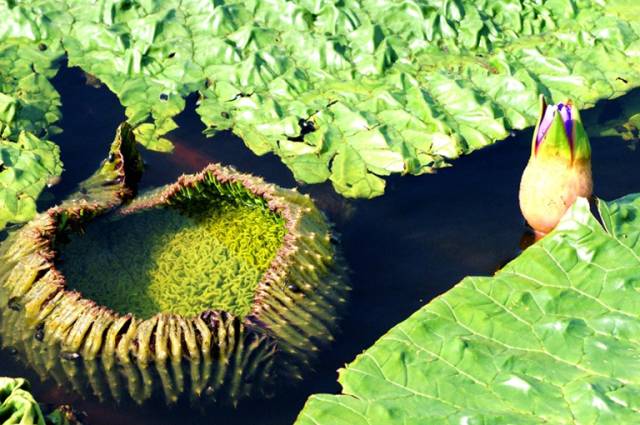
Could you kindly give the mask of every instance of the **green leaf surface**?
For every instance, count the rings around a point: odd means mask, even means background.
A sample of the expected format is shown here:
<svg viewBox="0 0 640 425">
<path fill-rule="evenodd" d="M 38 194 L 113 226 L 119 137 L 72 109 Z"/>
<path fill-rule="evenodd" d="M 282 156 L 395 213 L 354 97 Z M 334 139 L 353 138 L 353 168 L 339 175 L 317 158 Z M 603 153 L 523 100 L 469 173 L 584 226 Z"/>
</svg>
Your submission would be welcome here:
<svg viewBox="0 0 640 425">
<path fill-rule="evenodd" d="M 604 228 L 592 215 L 587 201 L 580 198 L 564 218 L 556 230 L 526 250 L 493 277 L 468 277 L 391 330 L 339 373 L 344 395 L 315 395 L 310 398 L 295 425 L 541 424 L 632 424 L 640 421 L 640 217 L 640 193 L 611 202 L 598 202 Z"/>
<path fill-rule="evenodd" d="M 45 415 L 40 406 L 29 391 L 29 384 L 24 378 L 18 378 L 0 377 L 0 419 L 3 425 L 69 425 L 80 424 L 76 417 L 67 406 L 62 406 Z"/>
<path fill-rule="evenodd" d="M 342 0 L 219 0 L 95 0 L 89 8 L 84 0 L 0 0 L 0 36 L 64 44 L 71 65 L 76 65 L 100 79 L 120 98 L 132 125 L 143 124 L 136 132 L 141 142 L 151 149 L 170 151 L 169 141 L 161 137 L 176 126 L 172 118 L 184 108 L 184 96 L 199 91 L 198 111 L 210 134 L 230 128 L 258 155 L 274 151 L 302 182 L 315 183 L 330 180 L 338 191 L 351 197 L 374 197 L 384 193 L 384 177 L 392 173 L 423 174 L 447 165 L 448 160 L 503 139 L 510 131 L 534 124 L 539 93 L 556 102 L 571 96 L 582 109 L 600 99 L 617 97 L 640 84 L 640 3 L 633 0 Z"/>
<path fill-rule="evenodd" d="M 56 73 L 58 60 L 63 53 L 58 43 L 33 43 L 21 38 L 0 39 L 0 230 L 11 222 L 23 222 L 32 218 L 36 211 L 35 201 L 48 182 L 62 173 L 59 147 L 46 139 L 60 130 L 54 125 L 61 117 L 59 95 L 49 81 Z M 0 24 L 0 34 L 7 30 L 7 22 L 3 18 Z"/>
<path fill-rule="evenodd" d="M 14 379 L 5 377 L 0 377 L 0 416 L 3 420 L 3 424 L 11 425 L 16 424 L 24 424 L 45 425 L 45 418 L 38 404 L 29 391 L 28 384 L 24 379 L 18 378 Z"/>
<path fill-rule="evenodd" d="M 62 171 L 62 165 L 59 158 L 60 154 L 59 147 L 54 143 L 42 140 L 27 132 L 22 132 L 16 142 L 0 139 L 0 230 L 9 222 L 22 222 L 30 220 L 36 214 L 36 206 L 35 202 L 41 192 L 53 176 L 59 176 Z"/>
</svg>

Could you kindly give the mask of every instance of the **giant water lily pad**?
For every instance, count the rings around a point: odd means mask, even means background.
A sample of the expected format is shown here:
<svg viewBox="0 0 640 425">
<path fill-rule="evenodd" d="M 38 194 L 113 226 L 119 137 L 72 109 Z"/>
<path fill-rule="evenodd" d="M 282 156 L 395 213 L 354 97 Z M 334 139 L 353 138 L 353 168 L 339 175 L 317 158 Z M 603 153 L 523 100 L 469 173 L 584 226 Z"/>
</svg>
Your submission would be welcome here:
<svg viewBox="0 0 640 425">
<path fill-rule="evenodd" d="M 60 100 L 58 94 L 49 81 L 56 71 L 56 60 L 60 55 L 60 50 L 54 45 L 50 47 L 44 44 L 39 45 L 22 40 L 4 40 L 0 37 L 0 231 L 8 223 L 23 222 L 32 218 L 36 212 L 36 200 L 49 181 L 60 175 L 62 168 L 59 147 L 46 139 L 60 130 L 54 125 L 60 117 Z M 4 22 L 0 26 L 0 35 L 2 32 Z"/>
<path fill-rule="evenodd" d="M 313 395 L 296 421 L 297 425 L 537 424 L 634 424 L 640 419 L 640 292 L 640 193 L 611 202 L 598 202 L 604 227 L 592 216 L 586 199 L 579 199 L 555 231 L 525 251 L 493 277 L 469 277 L 391 330 L 340 373 L 343 395 Z"/>
<path fill-rule="evenodd" d="M 140 403 L 161 393 L 170 404 L 187 395 L 195 400 L 236 401 L 244 397 L 270 395 L 277 384 L 291 384 L 300 380 L 318 354 L 332 341 L 347 290 L 341 258 L 333 242 L 330 226 L 308 196 L 266 183 L 262 179 L 214 164 L 193 175 L 184 175 L 175 183 L 134 197 L 136 181 L 142 168 L 130 125 L 121 126 L 108 157 L 94 175 L 80 185 L 78 193 L 12 232 L 0 246 L 0 331 L 3 346 L 12 346 L 36 371 L 81 394 L 92 394 L 103 400 L 130 397 Z"/>
<path fill-rule="evenodd" d="M 62 41 L 71 65 L 76 65 L 103 81 L 120 99 L 140 141 L 152 149 L 171 150 L 171 144 L 162 136 L 177 126 L 172 118 L 184 108 L 184 96 L 199 91 L 199 112 L 209 134 L 232 128 L 256 154 L 275 152 L 301 182 L 316 183 L 329 180 L 340 193 L 354 197 L 373 197 L 384 193 L 384 177 L 394 173 L 423 174 L 445 166 L 449 160 L 507 137 L 510 131 L 534 124 L 539 93 L 556 102 L 570 96 L 581 109 L 593 105 L 597 99 L 617 97 L 640 83 L 640 3 L 630 0 L 587 1 L 551 0 L 370 1 L 236 0 L 97 1 L 89 8 L 83 0 L 0 1 L 0 13 L 6 23 L 0 25 L 0 36 L 25 37 L 36 42 Z"/>
</svg>

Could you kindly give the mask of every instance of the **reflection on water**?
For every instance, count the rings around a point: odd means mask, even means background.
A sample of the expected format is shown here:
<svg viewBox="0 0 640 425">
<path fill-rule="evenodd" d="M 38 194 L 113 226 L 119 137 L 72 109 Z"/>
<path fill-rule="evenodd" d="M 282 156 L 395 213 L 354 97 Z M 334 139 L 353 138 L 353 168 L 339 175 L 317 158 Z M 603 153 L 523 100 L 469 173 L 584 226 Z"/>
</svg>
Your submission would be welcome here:
<svg viewBox="0 0 640 425">
<path fill-rule="evenodd" d="M 200 411 L 183 404 L 168 409 L 160 402 L 141 407 L 125 405 L 114 408 L 107 404 L 83 400 L 50 383 L 40 383 L 31 371 L 20 366 L 9 351 L 3 351 L 0 358 L 4 374 L 25 376 L 33 381 L 35 395 L 46 402 L 71 403 L 88 413 L 91 424 L 158 424 L 284 425 L 292 422 L 310 393 L 339 391 L 336 371 L 370 345 L 387 330 L 467 275 L 488 275 L 517 253 L 524 225 L 517 204 L 518 184 L 529 154 L 531 131 L 526 131 L 513 138 L 455 161 L 454 167 L 420 177 L 393 177 L 388 180 L 387 194 L 372 200 L 346 200 L 335 194 L 329 185 L 303 187 L 337 225 L 346 259 L 350 267 L 353 290 L 341 335 L 329 351 L 323 353 L 315 373 L 298 387 L 282 389 L 274 400 L 238 404 L 236 409 L 216 408 Z M 61 146 L 66 169 L 61 184 L 54 188 L 53 194 L 59 197 L 71 191 L 76 183 L 92 173 L 107 148 L 123 112 L 114 96 L 85 85 L 81 74 L 71 70 L 62 72 L 55 82 L 62 95 L 64 119 L 60 126 L 66 130 L 56 140 Z M 193 108 L 195 99 L 190 97 L 187 110 L 177 120 L 180 127 L 169 136 L 176 144 L 176 156 L 145 152 L 147 168 L 141 185 L 148 187 L 171 182 L 181 173 L 198 171 L 208 161 L 232 164 L 242 171 L 252 172 L 278 184 L 291 187 L 295 183 L 289 171 L 274 156 L 256 157 L 245 148 L 241 141 L 226 132 L 208 140 L 200 134 L 203 126 Z M 617 138 L 592 139 L 595 194 L 607 200 L 640 190 L 637 167 L 640 159 L 640 150 L 632 150 Z M 588 122 L 589 112 L 582 116 Z"/>
</svg>

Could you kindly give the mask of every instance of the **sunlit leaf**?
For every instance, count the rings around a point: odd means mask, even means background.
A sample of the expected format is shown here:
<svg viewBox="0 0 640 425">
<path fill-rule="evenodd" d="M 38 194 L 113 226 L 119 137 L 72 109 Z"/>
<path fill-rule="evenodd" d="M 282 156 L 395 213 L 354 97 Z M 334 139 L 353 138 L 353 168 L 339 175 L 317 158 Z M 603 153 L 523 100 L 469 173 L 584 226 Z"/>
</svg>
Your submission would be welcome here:
<svg viewBox="0 0 640 425">
<path fill-rule="evenodd" d="M 61 117 L 59 95 L 48 80 L 54 76 L 57 69 L 57 62 L 62 53 L 58 43 L 32 43 L 22 39 L 0 39 L 0 231 L 7 223 L 23 222 L 32 218 L 36 211 L 36 200 L 45 186 L 62 172 L 59 147 L 46 139 L 60 130 L 54 125 Z M 6 22 L 3 17 L 0 23 L 0 35 L 5 29 Z M 28 31 L 29 25 L 25 24 L 24 28 L 17 26 L 14 30 Z"/>
<path fill-rule="evenodd" d="M 447 165 L 447 161 L 505 138 L 511 130 L 525 128 L 536 121 L 538 94 L 545 94 L 552 103 L 571 97 L 582 110 L 600 99 L 617 97 L 640 84 L 640 3 L 633 0 L 457 0 L 453 1 L 291 0 L 236 0 L 95 1 L 89 8 L 84 0 L 0 1 L 0 37 L 25 37 L 35 42 L 62 41 L 71 65 L 76 65 L 100 79 L 119 97 L 132 124 L 142 124 L 140 141 L 151 149 L 169 150 L 168 142 L 161 137 L 174 126 L 172 118 L 185 107 L 184 96 L 199 91 L 198 111 L 210 134 L 227 129 L 235 131 L 255 154 L 276 153 L 300 181 L 312 183 L 330 180 L 339 192 L 352 197 L 371 197 L 384 193 L 384 177 L 390 173 L 423 174 Z M 354 158 L 348 147 L 359 151 L 351 171 L 344 158 Z"/>
<path fill-rule="evenodd" d="M 640 193 L 611 202 L 598 202 L 604 228 L 593 216 L 586 200 L 580 198 L 555 231 L 525 251 L 493 277 L 469 277 L 395 327 L 340 372 L 343 395 L 315 395 L 311 396 L 295 425 L 541 424 L 636 424 L 640 412 Z"/>
<path fill-rule="evenodd" d="M 0 377 L 0 411 L 2 415 L 3 423 L 7 425 L 20 424 L 44 425 L 48 424 L 57 425 L 67 425 L 80 424 L 75 415 L 68 406 L 63 406 L 52 411 L 48 414 L 43 413 L 43 409 L 31 394 L 28 382 L 22 378 L 18 378 Z"/>
</svg>

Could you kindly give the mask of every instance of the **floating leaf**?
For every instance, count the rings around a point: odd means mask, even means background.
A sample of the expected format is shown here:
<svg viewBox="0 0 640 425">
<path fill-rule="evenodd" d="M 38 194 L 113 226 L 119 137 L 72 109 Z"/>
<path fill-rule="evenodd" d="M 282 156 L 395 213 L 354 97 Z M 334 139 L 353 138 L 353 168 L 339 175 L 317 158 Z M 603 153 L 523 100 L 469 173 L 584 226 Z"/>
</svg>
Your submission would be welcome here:
<svg viewBox="0 0 640 425">
<path fill-rule="evenodd" d="M 0 2 L 0 14 L 8 24 L 0 25 L 0 35 L 28 38 L 37 42 L 62 39 L 70 61 L 100 79 L 119 97 L 132 124 L 143 124 L 137 132 L 141 142 L 151 149 L 169 150 L 168 142 L 160 137 L 175 126 L 172 118 L 184 108 L 184 96 L 199 91 L 199 112 L 209 134 L 231 128 L 258 155 L 274 151 L 301 181 L 315 183 L 330 180 L 338 191 L 351 197 L 373 197 L 384 193 L 384 176 L 393 173 L 423 174 L 447 165 L 448 160 L 503 139 L 511 130 L 525 128 L 536 121 L 538 94 L 544 94 L 552 103 L 571 97 L 581 109 L 591 106 L 599 99 L 617 97 L 640 84 L 640 3 L 633 0 L 590 1 L 586 0 L 461 0 L 449 1 L 295 0 L 235 0 L 97 1 L 88 8 L 83 0 Z"/>
<path fill-rule="evenodd" d="M 16 142 L 0 139 L 0 230 L 10 222 L 23 222 L 33 218 L 36 212 L 36 202 L 37 197 L 53 176 L 59 176 L 62 171 L 62 165 L 59 158 L 60 154 L 58 146 L 51 142 L 42 140 L 27 132 L 22 132 Z"/>
<path fill-rule="evenodd" d="M 36 209 L 35 201 L 49 180 L 61 174 L 62 168 L 58 146 L 44 139 L 60 130 L 53 124 L 61 118 L 59 95 L 48 80 L 55 75 L 57 59 L 62 55 L 58 44 L 34 44 L 24 40 L 12 39 L 0 40 L 0 231 L 8 222 L 21 222 L 29 220 L 35 215 Z M 0 35 L 3 30 L 4 21 L 0 26 Z"/>
<path fill-rule="evenodd" d="M 640 193 L 611 202 L 598 201 L 604 227 L 594 218 L 585 199 L 579 198 L 555 231 L 525 251 L 493 277 L 469 277 L 391 330 L 339 373 L 344 395 L 313 395 L 296 421 L 296 425 L 540 424 L 636 424 L 640 413 L 640 292 Z"/>
</svg>

